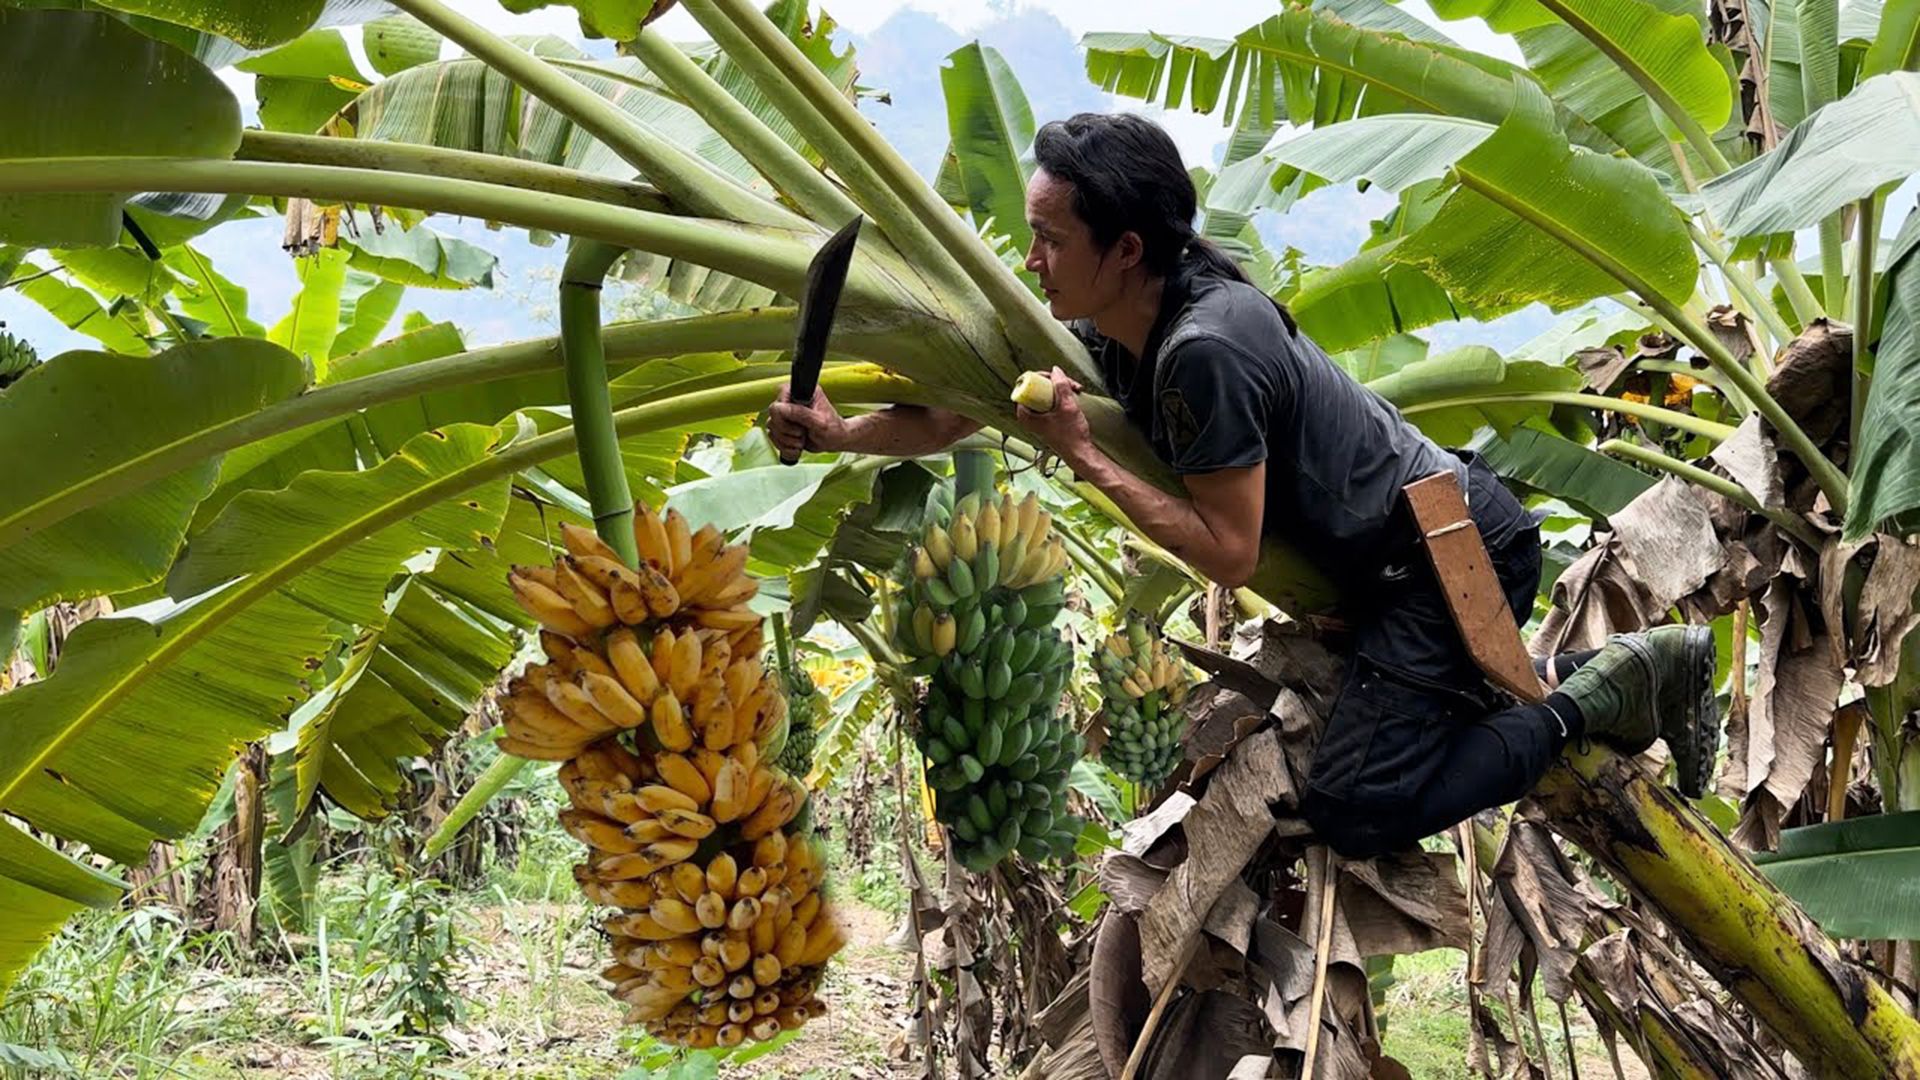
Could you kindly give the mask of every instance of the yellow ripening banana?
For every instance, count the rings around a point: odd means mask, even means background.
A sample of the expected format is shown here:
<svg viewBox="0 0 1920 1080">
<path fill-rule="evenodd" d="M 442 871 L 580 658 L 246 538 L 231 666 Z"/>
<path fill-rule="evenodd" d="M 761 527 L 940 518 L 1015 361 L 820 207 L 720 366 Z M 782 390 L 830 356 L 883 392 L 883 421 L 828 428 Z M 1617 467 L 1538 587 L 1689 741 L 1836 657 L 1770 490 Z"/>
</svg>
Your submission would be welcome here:
<svg viewBox="0 0 1920 1080">
<path fill-rule="evenodd" d="M 559 747 L 544 747 L 528 743 L 508 735 L 503 735 L 497 742 L 498 749 L 504 753 L 529 760 L 542 761 L 565 761 L 573 755 L 574 749 Z"/>
<path fill-rule="evenodd" d="M 1019 535 L 1031 537 L 1035 534 L 1041 510 L 1040 504 L 1036 494 L 1030 491 L 1021 502 L 1018 509 L 1019 519 L 1016 530 Z"/>
<path fill-rule="evenodd" d="M 598 728 L 589 728 L 577 723 L 552 705 L 545 696 L 529 688 L 524 688 L 509 695 L 503 703 L 503 713 L 508 729 L 518 737 L 553 746 L 570 739 L 582 747 L 606 733 Z"/>
<path fill-rule="evenodd" d="M 666 682 L 676 696 L 684 701 L 690 699 L 693 691 L 698 684 L 702 653 L 700 639 L 694 631 L 690 629 L 684 631 L 675 639 L 671 655 L 671 665 Z"/>
<path fill-rule="evenodd" d="M 570 676 L 580 667 L 576 658 L 577 654 L 591 655 L 591 650 L 577 650 L 569 639 L 543 627 L 539 632 L 538 639 L 544 654 L 548 659 L 548 666 L 561 674 Z"/>
<path fill-rule="evenodd" d="M 806 927 L 795 921 L 790 921 L 779 933 L 774 954 L 784 967 L 791 967 L 797 964 L 804 952 L 808 936 Z"/>
<path fill-rule="evenodd" d="M 625 627 L 609 634 L 604 643 L 609 661 L 614 671 L 628 691 L 637 700 L 650 703 L 659 691 L 660 685 L 651 664 L 633 631 Z"/>
<path fill-rule="evenodd" d="M 786 834 L 776 829 L 756 842 L 752 859 L 753 866 L 768 867 L 785 861 L 788 845 Z"/>
<path fill-rule="evenodd" d="M 932 631 L 935 617 L 931 608 L 926 603 L 921 603 L 915 609 L 912 616 L 912 631 L 915 644 L 924 653 L 931 653 L 934 649 L 934 641 Z"/>
<path fill-rule="evenodd" d="M 680 594 L 664 571 L 648 562 L 636 574 L 639 594 L 652 618 L 665 618 L 674 614 L 681 606 Z"/>
<path fill-rule="evenodd" d="M 703 928 L 716 931 L 725 925 L 728 906 L 726 899 L 716 892 L 709 891 L 700 896 L 695 903 L 696 914 Z M 716 967 L 720 966 L 717 961 L 713 961 Z"/>
<path fill-rule="evenodd" d="M 668 872 L 676 894 L 690 905 L 706 892 L 704 869 L 696 864 L 685 862 L 675 866 Z"/>
<path fill-rule="evenodd" d="M 655 860 L 658 867 L 664 868 L 685 860 L 692 856 L 699 846 L 698 840 L 676 836 L 647 845 L 643 853 Z"/>
<path fill-rule="evenodd" d="M 803 899 L 796 907 L 794 913 L 794 924 L 801 926 L 803 930 L 808 929 L 816 922 L 823 902 L 821 895 L 816 892 Z"/>
<path fill-rule="evenodd" d="M 702 639 L 701 659 L 696 681 L 701 685 L 712 684 L 722 688 L 723 674 L 732 661 L 731 649 L 722 637 L 703 633 L 698 636 Z"/>
<path fill-rule="evenodd" d="M 639 788 L 634 793 L 642 805 L 655 815 L 667 809 L 678 809 L 697 811 L 700 807 L 692 798 L 669 786 L 656 784 Z"/>
<path fill-rule="evenodd" d="M 597 629 L 603 629 L 619 622 L 607 594 L 574 568 L 572 556 L 562 556 L 555 564 L 556 582 L 559 593 L 569 601 L 581 618 Z"/>
<path fill-rule="evenodd" d="M 680 934 L 691 934 L 699 932 L 702 928 L 692 906 L 676 898 L 661 897 L 656 899 L 648 912 L 659 925 Z"/>
<path fill-rule="evenodd" d="M 711 789 L 697 767 L 682 753 L 664 752 L 655 756 L 654 761 L 659 778 L 671 787 L 692 799 L 696 805 L 704 805 L 711 801 L 712 795 Z"/>
<path fill-rule="evenodd" d="M 804 794 L 796 791 L 792 784 L 780 784 L 773 789 L 759 808 L 746 818 L 740 826 L 740 834 L 743 840 L 755 840 L 784 825 L 798 812 Z"/>
<path fill-rule="evenodd" d="M 729 972 L 738 972 L 749 963 L 752 955 L 750 944 L 743 935 L 729 932 L 722 937 L 719 948 L 718 957 Z"/>
<path fill-rule="evenodd" d="M 939 572 L 930 553 L 925 546 L 917 546 L 915 550 L 913 559 L 915 579 L 924 581 L 932 578 Z"/>
<path fill-rule="evenodd" d="M 692 713 L 692 726 L 699 734 L 702 745 L 711 750 L 723 751 L 734 745 L 736 728 L 732 705 L 722 688 L 710 682 L 703 682 L 697 687 Z"/>
<path fill-rule="evenodd" d="M 610 550 L 604 555 L 569 551 L 561 559 L 578 574 L 603 592 L 610 590 L 617 580 L 638 584 L 637 572 L 623 563 Z"/>
<path fill-rule="evenodd" d="M 593 530 L 570 522 L 562 522 L 561 529 L 562 540 L 568 552 L 578 557 L 598 557 L 620 563 L 619 555 Z"/>
<path fill-rule="evenodd" d="M 709 862 L 706 870 L 709 891 L 718 894 L 724 899 L 731 900 L 733 896 L 738 874 L 736 859 L 724 852 L 713 857 Z"/>
<path fill-rule="evenodd" d="M 618 729 L 617 723 L 599 711 L 593 700 L 581 686 L 569 680 L 555 679 L 547 683 L 545 696 L 552 705 L 575 723 L 590 731 L 609 733 Z"/>
<path fill-rule="evenodd" d="M 655 735 L 665 749 L 676 752 L 691 750 L 695 743 L 695 731 L 688 721 L 679 699 L 669 690 L 664 690 L 654 700 L 650 709 L 650 717 Z"/>
<path fill-rule="evenodd" d="M 1040 507 L 1035 517 L 1034 527 L 1028 531 L 1030 549 L 1039 544 L 1046 542 L 1051 537 L 1051 528 L 1052 516 L 1050 511 Z"/>
<path fill-rule="evenodd" d="M 957 641 L 957 622 L 950 613 L 941 612 L 934 618 L 931 629 L 931 641 L 933 654 L 943 658 L 952 651 Z"/>
<path fill-rule="evenodd" d="M 710 790 L 718 791 L 719 777 L 728 759 L 726 755 L 697 746 L 691 749 L 688 755 L 707 781 Z"/>
<path fill-rule="evenodd" d="M 643 846 L 630 838 L 619 825 L 602 817 L 577 810 L 564 810 L 558 816 L 564 830 L 576 839 L 592 848 L 611 854 L 621 854 L 639 851 Z"/>
<path fill-rule="evenodd" d="M 700 608 L 693 618 L 702 627 L 728 631 L 745 629 L 756 626 L 761 622 L 762 616 L 744 605 L 722 608 Z"/>
<path fill-rule="evenodd" d="M 648 720 L 647 708 L 629 694 L 617 678 L 583 670 L 574 679 L 585 691 L 597 710 L 623 729 L 636 728 Z"/>
<path fill-rule="evenodd" d="M 509 583 L 514 593 L 517 604 L 530 616 L 546 628 L 576 641 L 589 640 L 596 629 L 578 614 L 570 602 L 554 589 L 541 583 L 521 570 L 509 575 Z"/>
<path fill-rule="evenodd" d="M 634 533 L 637 552 L 642 563 L 649 563 L 664 571 L 671 571 L 671 551 L 664 523 L 659 515 L 643 500 L 638 500 L 634 507 Z"/>
<path fill-rule="evenodd" d="M 944 572 L 950 563 L 953 553 L 950 536 L 946 530 L 938 524 L 932 524 L 926 531 L 924 546 L 937 569 Z"/>
<path fill-rule="evenodd" d="M 755 719 L 749 737 L 756 742 L 765 742 L 788 716 L 788 702 L 784 694 L 772 690 L 770 682 L 763 682 L 761 693 L 765 695 L 754 715 Z"/>
<path fill-rule="evenodd" d="M 677 638 L 671 628 L 661 627 L 655 634 L 648 646 L 648 655 L 658 680 L 663 686 L 669 684 L 672 665 L 673 651 Z"/>
<path fill-rule="evenodd" d="M 743 806 L 742 813 L 750 813 L 762 805 L 776 784 L 782 782 L 784 775 L 778 768 L 762 763 L 757 763 L 750 771 L 745 795 L 742 801 Z"/>
<path fill-rule="evenodd" d="M 706 606 L 709 597 L 735 584 L 738 578 L 743 575 L 749 549 L 744 543 L 724 546 L 713 559 L 676 583 L 684 603 L 690 606 Z"/>
<path fill-rule="evenodd" d="M 610 603 L 619 622 L 626 625 L 638 625 L 648 621 L 650 614 L 645 597 L 637 581 L 618 577 L 612 581 L 607 590 Z"/>
<path fill-rule="evenodd" d="M 707 606 L 714 608 L 730 608 L 742 605 L 756 596 L 758 589 L 758 581 L 749 574 L 741 573 L 728 583 L 706 597 Z"/>
<path fill-rule="evenodd" d="M 997 546 L 1003 549 L 1009 544 L 1017 533 L 1019 525 L 1018 506 L 1010 493 L 1003 496 L 998 508 L 999 532 L 995 539 Z"/>
<path fill-rule="evenodd" d="M 977 535 L 973 519 L 968 515 L 957 514 L 953 520 L 952 539 L 954 557 L 961 560 L 971 562 L 977 551 Z"/>
<path fill-rule="evenodd" d="M 1000 519 L 998 505 L 989 500 L 984 502 L 975 517 L 975 530 L 978 543 L 993 543 L 997 548 L 1000 534 Z"/>
<path fill-rule="evenodd" d="M 679 578 L 692 559 L 692 534 L 686 519 L 677 510 L 669 508 L 663 518 L 663 525 L 669 553 L 668 561 L 660 567 L 671 578 Z"/>
<path fill-rule="evenodd" d="M 738 702 L 747 699 L 759 684 L 761 675 L 757 657 L 744 657 L 730 662 L 723 675 L 722 682 L 728 697 Z"/>
</svg>

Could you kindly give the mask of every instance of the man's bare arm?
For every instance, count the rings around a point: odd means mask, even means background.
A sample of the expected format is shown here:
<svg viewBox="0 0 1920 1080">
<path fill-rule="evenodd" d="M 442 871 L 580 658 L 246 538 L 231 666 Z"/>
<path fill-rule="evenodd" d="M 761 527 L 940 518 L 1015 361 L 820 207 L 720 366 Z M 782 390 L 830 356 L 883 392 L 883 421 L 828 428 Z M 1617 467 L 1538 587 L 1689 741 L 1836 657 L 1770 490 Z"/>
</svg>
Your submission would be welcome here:
<svg viewBox="0 0 1920 1080">
<path fill-rule="evenodd" d="M 936 407 L 912 405 L 895 405 L 846 421 L 844 442 L 838 449 L 849 452 L 900 457 L 912 457 L 940 452 L 978 431 L 983 425 L 963 415 Z"/>
<path fill-rule="evenodd" d="M 1067 462 L 1077 476 L 1099 488 L 1149 537 L 1216 583 L 1231 588 L 1242 586 L 1250 579 L 1259 559 L 1265 488 L 1265 463 L 1186 476 L 1187 499 L 1167 492 L 1125 470 L 1095 447 Z"/>
<path fill-rule="evenodd" d="M 888 456 L 911 457 L 939 452 L 977 431 L 982 425 L 958 413 L 928 406 L 898 405 L 850 419 L 841 417 L 824 392 L 817 390 L 810 406 L 795 405 L 789 400 L 787 387 L 783 387 L 770 409 L 768 435 L 776 447 L 785 452 L 849 452 Z"/>
</svg>

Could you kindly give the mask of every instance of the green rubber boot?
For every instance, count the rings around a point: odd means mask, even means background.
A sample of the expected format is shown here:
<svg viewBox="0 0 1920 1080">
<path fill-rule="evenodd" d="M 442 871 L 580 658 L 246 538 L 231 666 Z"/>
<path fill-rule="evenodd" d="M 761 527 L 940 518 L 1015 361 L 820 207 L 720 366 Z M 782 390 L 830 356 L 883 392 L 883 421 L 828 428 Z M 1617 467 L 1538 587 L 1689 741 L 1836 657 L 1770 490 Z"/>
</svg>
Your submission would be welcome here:
<svg viewBox="0 0 1920 1080">
<path fill-rule="evenodd" d="M 1585 733 L 1631 755 L 1645 751 L 1658 737 L 1667 743 L 1674 759 L 1677 789 L 1690 798 L 1702 796 L 1710 782 L 1719 728 L 1714 692 L 1716 660 L 1712 631 L 1707 626 L 1662 626 L 1645 633 L 1616 635 L 1599 654 L 1568 676 L 1557 689 L 1577 703 L 1586 721 Z"/>
</svg>

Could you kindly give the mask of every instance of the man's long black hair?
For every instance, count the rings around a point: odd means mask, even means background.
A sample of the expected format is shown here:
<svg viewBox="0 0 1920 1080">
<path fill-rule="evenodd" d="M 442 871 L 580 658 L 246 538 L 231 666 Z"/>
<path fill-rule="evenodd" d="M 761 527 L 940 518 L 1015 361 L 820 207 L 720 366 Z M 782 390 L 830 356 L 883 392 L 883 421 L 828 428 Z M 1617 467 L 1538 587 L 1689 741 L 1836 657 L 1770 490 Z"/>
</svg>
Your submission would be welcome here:
<svg viewBox="0 0 1920 1080">
<path fill-rule="evenodd" d="M 1245 270 L 1218 244 L 1194 232 L 1193 222 L 1197 209 L 1197 192 L 1177 147 L 1165 130 L 1148 118 L 1132 113 L 1079 113 L 1066 120 L 1046 123 L 1035 135 L 1034 150 L 1036 164 L 1054 178 L 1073 184 L 1073 210 L 1090 228 L 1095 244 L 1103 250 L 1111 247 L 1125 231 L 1135 231 L 1143 241 L 1143 264 L 1156 277 L 1170 276 L 1186 258 L 1198 262 L 1197 271 L 1253 284 Z M 1290 331 L 1295 328 L 1290 313 L 1275 300 Z"/>
</svg>

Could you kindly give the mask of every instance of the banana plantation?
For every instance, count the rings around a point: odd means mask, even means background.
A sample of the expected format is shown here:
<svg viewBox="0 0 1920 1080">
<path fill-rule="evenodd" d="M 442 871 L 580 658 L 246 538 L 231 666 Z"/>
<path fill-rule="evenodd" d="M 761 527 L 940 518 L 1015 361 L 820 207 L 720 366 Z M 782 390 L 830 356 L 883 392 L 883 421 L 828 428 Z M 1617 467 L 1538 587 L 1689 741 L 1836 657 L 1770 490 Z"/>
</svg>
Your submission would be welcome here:
<svg viewBox="0 0 1920 1080">
<path fill-rule="evenodd" d="M 1183 489 L 1028 268 L 1038 115 L 1006 57 L 975 41 L 942 62 L 946 152 L 922 170 L 875 125 L 888 96 L 810 0 L 500 0 L 501 12 L 439 0 L 0 0 L 0 314 L 0 622 L 0 1071 L 9 1076 L 1150 1077 L 1920 1078 L 1920 372 L 1920 0 L 1311 0 L 1278 0 L 1234 37 L 1189 36 L 1179 10 L 1077 36 L 1087 92 L 1218 138 L 1217 160 L 1187 161 L 1201 204 L 1194 224 L 1346 372 L 1440 446 L 1473 451 L 1541 521 L 1540 586 L 1519 637 L 1533 658 L 1599 648 L 1613 636 L 1674 622 L 1712 628 L 1719 751 L 1708 791 L 1685 798 L 1664 746 L 1633 756 L 1577 739 L 1525 797 L 1386 855 L 1342 858 L 1301 814 L 1314 752 L 1345 677 L 1346 597 L 1322 564 L 1268 535 L 1246 583 L 1215 584 L 1028 428 L 1065 373 L 1101 453 L 1160 491 Z M 804 372 L 845 416 L 931 405 L 967 419 L 969 434 L 934 454 L 781 453 L 768 409 Z M 558 335 L 497 342 L 414 308 L 460 291 L 508 306 L 507 282 L 538 287 Z M 1321 188 L 1386 208 L 1341 259 L 1310 258 L 1287 237 L 1328 204 Z M 286 309 L 248 298 L 249 266 L 220 237 L 263 219 L 285 239 L 249 258 L 293 267 Z M 1442 344 L 1524 310 L 1550 328 L 1515 348 Z M 488 247 L 553 250 L 559 273 L 529 276 Z M 559 12 L 574 37 L 511 30 Z"/>
</svg>

